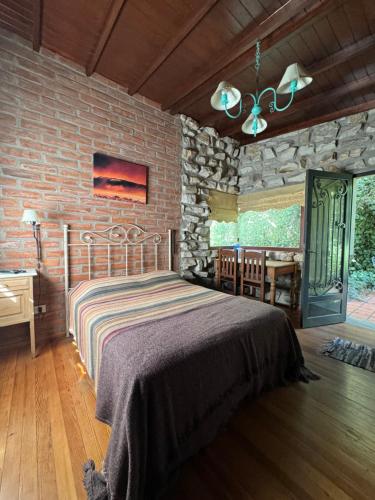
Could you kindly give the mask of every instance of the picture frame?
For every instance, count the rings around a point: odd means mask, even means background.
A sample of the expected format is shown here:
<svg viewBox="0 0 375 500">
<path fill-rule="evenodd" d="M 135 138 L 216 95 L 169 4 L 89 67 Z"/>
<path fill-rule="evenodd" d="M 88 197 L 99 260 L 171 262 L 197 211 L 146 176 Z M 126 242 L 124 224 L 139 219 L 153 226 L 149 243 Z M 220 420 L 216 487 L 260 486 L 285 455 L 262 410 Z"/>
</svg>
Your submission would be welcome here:
<svg viewBox="0 0 375 500">
<path fill-rule="evenodd" d="M 148 200 L 148 166 L 136 163 L 99 152 L 93 153 L 93 191 L 94 197 L 128 202 L 132 203 L 147 204 Z"/>
</svg>

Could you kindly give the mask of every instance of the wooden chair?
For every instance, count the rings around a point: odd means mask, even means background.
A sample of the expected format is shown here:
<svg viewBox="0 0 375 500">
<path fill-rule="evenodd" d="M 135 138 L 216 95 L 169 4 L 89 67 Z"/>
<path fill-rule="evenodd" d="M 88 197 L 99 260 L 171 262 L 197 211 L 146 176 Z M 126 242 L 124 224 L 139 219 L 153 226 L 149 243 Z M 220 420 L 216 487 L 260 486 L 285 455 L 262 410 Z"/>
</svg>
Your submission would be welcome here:
<svg viewBox="0 0 375 500">
<path fill-rule="evenodd" d="M 237 279 L 238 257 L 238 253 L 236 249 L 219 249 L 219 252 L 217 266 L 217 278 L 216 283 L 217 287 L 221 289 L 222 285 L 224 282 L 232 284 L 232 291 L 233 295 L 237 295 Z"/>
<path fill-rule="evenodd" d="M 266 252 L 264 251 L 242 250 L 240 256 L 241 256 L 240 271 L 240 294 L 244 295 L 245 286 L 250 287 L 250 295 L 253 291 L 253 296 L 255 296 L 255 289 L 260 288 L 260 295 L 259 297 L 260 301 L 265 302 L 265 296 Z"/>
</svg>

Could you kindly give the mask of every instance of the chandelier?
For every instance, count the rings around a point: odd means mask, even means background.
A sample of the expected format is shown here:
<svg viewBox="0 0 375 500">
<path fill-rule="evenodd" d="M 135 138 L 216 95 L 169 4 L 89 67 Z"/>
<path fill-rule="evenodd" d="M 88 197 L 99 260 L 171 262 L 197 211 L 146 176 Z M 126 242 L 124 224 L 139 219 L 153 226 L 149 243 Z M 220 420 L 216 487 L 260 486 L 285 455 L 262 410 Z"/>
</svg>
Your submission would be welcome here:
<svg viewBox="0 0 375 500">
<path fill-rule="evenodd" d="M 255 68 L 256 74 L 256 90 L 255 95 L 251 93 L 244 94 L 244 97 L 248 97 L 252 99 L 252 106 L 250 114 L 241 127 L 242 131 L 246 134 L 253 134 L 255 136 L 265 130 L 267 126 L 267 122 L 261 115 L 262 109 L 260 103 L 264 95 L 269 92 L 274 96 L 269 104 L 270 112 L 280 112 L 284 111 L 290 107 L 294 99 L 295 92 L 304 88 L 312 82 L 312 77 L 308 76 L 304 68 L 300 64 L 295 63 L 288 66 L 276 90 L 272 87 L 268 87 L 259 93 L 259 78 L 261 61 L 260 46 L 260 41 L 257 41 L 256 46 Z M 237 119 L 245 110 L 243 103 L 243 99 L 239 90 L 226 81 L 221 81 L 211 98 L 211 105 L 215 110 L 223 111 L 231 119 Z M 289 102 L 284 107 L 279 107 L 277 103 L 277 95 L 290 94 Z M 228 110 L 236 106 L 239 103 L 239 109 L 237 114 L 233 115 Z"/>
</svg>

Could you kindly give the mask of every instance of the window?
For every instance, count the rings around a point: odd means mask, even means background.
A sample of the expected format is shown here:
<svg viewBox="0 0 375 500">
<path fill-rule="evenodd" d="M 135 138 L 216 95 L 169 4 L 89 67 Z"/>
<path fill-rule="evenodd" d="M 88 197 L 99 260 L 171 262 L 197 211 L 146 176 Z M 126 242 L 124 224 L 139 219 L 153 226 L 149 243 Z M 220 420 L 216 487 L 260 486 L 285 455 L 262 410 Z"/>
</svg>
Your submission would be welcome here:
<svg viewBox="0 0 375 500">
<path fill-rule="evenodd" d="M 300 247 L 301 211 L 300 205 L 293 205 L 289 207 L 280 209 L 270 209 L 262 212 L 254 211 L 248 211 L 240 214 L 238 218 L 238 231 L 240 244 L 246 246 L 283 247 L 296 248 Z"/>
<path fill-rule="evenodd" d="M 295 248 L 300 248 L 301 232 L 301 221 L 302 209 L 300 205 L 295 204 L 286 208 L 272 209 L 261 211 L 248 211 L 238 214 L 237 223 L 219 222 L 213 221 L 211 225 L 210 236 L 210 246 L 231 246 L 239 241 L 241 246 L 264 247 Z"/>
<path fill-rule="evenodd" d="M 234 222 L 224 222 L 212 221 L 210 228 L 210 246 L 231 246 L 238 242 L 238 224 Z"/>
</svg>

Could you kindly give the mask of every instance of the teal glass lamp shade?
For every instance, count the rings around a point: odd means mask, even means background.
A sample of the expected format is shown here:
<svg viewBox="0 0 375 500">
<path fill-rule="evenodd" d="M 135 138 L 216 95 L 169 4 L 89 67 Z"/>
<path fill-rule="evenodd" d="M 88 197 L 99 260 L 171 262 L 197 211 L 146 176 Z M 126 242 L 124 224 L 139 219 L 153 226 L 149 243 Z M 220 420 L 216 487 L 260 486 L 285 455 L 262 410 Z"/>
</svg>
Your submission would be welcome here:
<svg viewBox="0 0 375 500">
<path fill-rule="evenodd" d="M 298 63 L 295 63 L 288 66 L 284 74 L 276 91 L 279 94 L 287 94 L 291 93 L 291 86 L 292 82 L 296 82 L 294 91 L 297 91 L 302 89 L 311 83 L 313 79 L 307 74 L 305 69 Z"/>
<path fill-rule="evenodd" d="M 221 111 L 232 108 L 238 104 L 241 99 L 241 94 L 239 90 L 233 87 L 229 82 L 221 81 L 218 86 L 211 98 L 211 106 L 215 109 Z"/>
<path fill-rule="evenodd" d="M 266 121 L 260 114 L 256 117 L 251 113 L 247 119 L 242 125 L 241 129 L 242 129 L 243 133 L 255 135 L 260 133 L 264 131 L 267 127 L 267 123 Z M 256 122 L 255 124 L 255 120 L 256 118 Z"/>
</svg>

